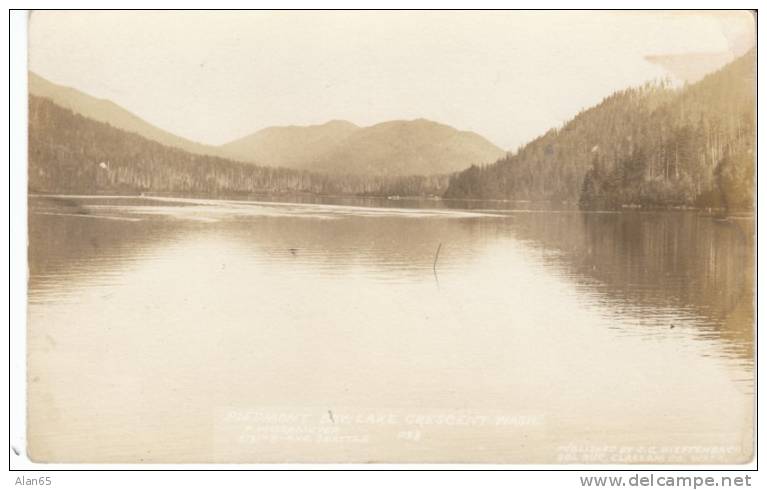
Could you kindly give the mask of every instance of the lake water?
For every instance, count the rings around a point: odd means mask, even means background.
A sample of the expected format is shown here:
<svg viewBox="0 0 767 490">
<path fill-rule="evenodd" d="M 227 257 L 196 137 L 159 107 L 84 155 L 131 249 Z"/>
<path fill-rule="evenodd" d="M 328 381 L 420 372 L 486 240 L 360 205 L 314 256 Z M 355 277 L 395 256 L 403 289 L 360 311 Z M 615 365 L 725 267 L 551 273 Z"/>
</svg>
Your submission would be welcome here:
<svg viewBox="0 0 767 490">
<path fill-rule="evenodd" d="M 590 213 L 516 208 L 511 204 L 471 203 L 472 210 L 458 209 L 462 203 L 356 200 L 298 203 L 126 197 L 29 197 L 28 383 L 28 450 L 35 460 L 65 462 L 301 462 L 676 463 L 746 462 L 751 459 L 754 392 L 754 221 L 747 217 L 720 220 L 693 212 Z"/>
</svg>

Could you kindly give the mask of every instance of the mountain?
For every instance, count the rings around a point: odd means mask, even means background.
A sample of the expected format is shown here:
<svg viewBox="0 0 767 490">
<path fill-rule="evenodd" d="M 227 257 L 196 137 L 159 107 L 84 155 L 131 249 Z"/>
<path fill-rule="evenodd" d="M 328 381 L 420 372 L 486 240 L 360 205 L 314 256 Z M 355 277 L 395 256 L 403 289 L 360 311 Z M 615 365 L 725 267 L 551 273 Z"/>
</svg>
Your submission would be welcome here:
<svg viewBox="0 0 767 490">
<path fill-rule="evenodd" d="M 505 155 L 504 151 L 476 133 L 457 130 L 449 126 L 423 119 L 408 121 L 391 121 L 360 129 L 349 136 L 345 142 L 321 158 L 312 165 L 315 170 L 333 173 L 358 173 L 368 175 L 385 175 L 432 174 L 449 173 L 461 170 L 472 164 L 489 163 Z"/>
<path fill-rule="evenodd" d="M 653 64 L 660 66 L 676 79 L 682 82 L 691 83 L 699 81 L 706 75 L 721 68 L 729 62 L 733 61 L 733 55 L 729 52 L 719 52 L 715 53 L 693 53 L 673 54 L 651 55 L 645 56 L 645 60 Z"/>
<path fill-rule="evenodd" d="M 753 209 L 754 199 L 756 115 L 755 52 L 751 51 L 696 83 L 678 89 L 661 82 L 615 93 L 596 106 L 581 112 L 561 128 L 553 129 L 494 164 L 472 167 L 452 177 L 444 197 L 577 202 L 583 208 L 612 208 L 624 206 L 690 206 Z"/>
<path fill-rule="evenodd" d="M 131 132 L 165 145 L 175 147 L 194 153 L 220 156 L 221 152 L 217 147 L 200 144 L 175 135 L 150 124 L 139 117 L 107 99 L 99 99 L 72 88 L 53 83 L 34 73 L 29 71 L 28 82 L 29 95 L 47 98 L 59 106 L 70 110 L 93 120 L 106 123 L 116 128 Z"/>
<path fill-rule="evenodd" d="M 391 121 L 361 128 L 345 121 L 332 121 L 323 125 L 300 127 L 296 126 L 267 128 L 252 135 L 227 144 L 222 147 L 228 156 L 245 161 L 253 160 L 286 167 L 339 174 L 382 175 L 426 175 L 448 173 L 464 169 L 472 164 L 492 162 L 503 156 L 505 152 L 476 133 L 457 130 L 449 126 L 422 119 L 408 121 Z"/>
<path fill-rule="evenodd" d="M 269 165 L 293 168 L 310 168 L 312 163 L 318 156 L 327 154 L 344 142 L 350 135 L 360 128 L 347 121 L 334 120 L 321 125 L 309 126 L 290 126 L 265 128 L 251 135 L 236 140 L 221 146 L 221 150 L 227 155 L 238 160 L 268 162 Z"/>
<path fill-rule="evenodd" d="M 432 175 L 448 173 L 463 169 L 472 164 L 492 162 L 504 155 L 504 151 L 475 133 L 460 131 L 445 125 L 420 119 L 413 121 L 392 121 L 365 128 L 361 128 L 347 121 L 334 120 L 321 125 L 270 127 L 220 146 L 204 145 L 175 135 L 151 124 L 109 100 L 96 98 L 72 88 L 58 85 L 29 72 L 29 93 L 34 96 L 48 98 L 57 105 L 88 118 L 143 137 L 167 146 L 178 148 L 194 154 L 214 156 L 259 165 L 341 174 L 390 176 L 399 175 Z"/>
<path fill-rule="evenodd" d="M 164 194 L 206 196 L 245 196 L 258 194 L 301 193 L 336 195 L 379 195 L 424 196 L 441 194 L 447 187 L 448 175 L 390 177 L 347 175 L 333 177 L 301 170 L 260 166 L 186 151 L 81 115 L 58 105 L 48 98 L 31 95 L 29 99 L 29 142 L 28 187 L 31 192 L 47 193 L 118 194 L 136 194 L 146 192 Z"/>
</svg>

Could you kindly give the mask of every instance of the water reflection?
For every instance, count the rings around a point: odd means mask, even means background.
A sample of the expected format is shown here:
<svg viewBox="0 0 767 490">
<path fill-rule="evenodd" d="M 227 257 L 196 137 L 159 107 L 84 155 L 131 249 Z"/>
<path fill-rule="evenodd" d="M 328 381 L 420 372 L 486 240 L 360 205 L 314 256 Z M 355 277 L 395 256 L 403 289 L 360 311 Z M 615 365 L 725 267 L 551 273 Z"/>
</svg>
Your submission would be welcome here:
<svg viewBox="0 0 767 490">
<path fill-rule="evenodd" d="M 413 213 L 398 215 L 352 212 L 356 220 L 270 219 L 241 222 L 254 216 L 231 213 L 231 206 L 224 207 L 235 219 L 222 222 L 209 218 L 193 201 L 175 200 L 158 207 L 158 201 L 135 199 L 99 199 L 99 204 L 73 199 L 34 198 L 31 202 L 30 229 L 30 288 L 35 290 L 55 273 L 88 280 L 109 269 L 113 262 L 140 260 L 190 232 L 231 237 L 252 248 L 253 260 L 284 261 L 299 269 L 316 267 L 328 273 L 342 273 L 360 265 L 376 269 L 381 277 L 400 280 L 431 273 L 437 245 L 444 244 L 440 269 L 449 269 L 469 260 L 483 244 L 500 240 L 517 239 L 540 251 L 545 264 L 625 308 L 655 308 L 659 310 L 687 311 L 707 319 L 700 326 L 729 345 L 726 350 L 750 361 L 753 357 L 754 291 L 754 220 L 738 218 L 724 221 L 690 212 L 641 213 L 511 212 L 481 206 L 488 214 L 450 216 L 458 220 L 407 220 Z M 414 202 L 367 198 L 355 201 L 347 198 L 343 202 L 356 206 L 386 203 L 403 207 Z M 296 216 L 327 218 L 313 207 L 298 209 Z M 329 213 L 333 218 L 345 217 L 348 210 L 340 208 Z M 178 213 L 184 207 L 190 212 Z M 667 327 L 673 326 L 673 315 Z"/>
<path fill-rule="evenodd" d="M 343 460 L 424 461 L 556 462 L 561 446 L 586 441 L 615 444 L 735 446 L 737 461 L 749 458 L 753 397 L 753 222 L 746 220 L 719 222 L 689 213 L 633 213 L 523 212 L 499 210 L 487 203 L 478 211 L 421 208 L 400 202 L 398 208 L 365 208 L 361 202 L 310 204 L 119 198 L 34 198 L 30 199 L 29 359 L 30 427 L 37 427 L 38 457 L 51 460 L 168 461 Z M 253 447 L 214 443 L 222 434 L 217 413 L 228 407 L 251 409 L 265 406 L 316 407 L 323 416 L 331 409 L 424 410 L 476 413 L 533 414 L 544 421 L 541 426 L 512 429 L 431 427 L 417 446 L 390 436 L 385 427 L 369 428 L 371 441 L 364 446 L 271 444 Z M 93 435 L 93 445 L 73 453 L 72 442 L 84 430 Z M 138 443 L 154 449 L 151 456 L 135 451 Z"/>
<path fill-rule="evenodd" d="M 612 301 L 628 309 L 671 310 L 668 323 L 662 326 L 671 328 L 675 314 L 698 315 L 704 319 L 696 326 L 704 330 L 703 334 L 726 342 L 726 351 L 749 362 L 753 361 L 754 311 L 754 221 L 750 219 L 719 220 L 689 212 L 646 213 L 622 213 L 550 213 L 543 219 L 538 215 L 522 214 L 515 216 L 514 235 L 556 253 L 549 256 L 548 263 L 561 268 L 576 281 L 583 282 Z"/>
</svg>

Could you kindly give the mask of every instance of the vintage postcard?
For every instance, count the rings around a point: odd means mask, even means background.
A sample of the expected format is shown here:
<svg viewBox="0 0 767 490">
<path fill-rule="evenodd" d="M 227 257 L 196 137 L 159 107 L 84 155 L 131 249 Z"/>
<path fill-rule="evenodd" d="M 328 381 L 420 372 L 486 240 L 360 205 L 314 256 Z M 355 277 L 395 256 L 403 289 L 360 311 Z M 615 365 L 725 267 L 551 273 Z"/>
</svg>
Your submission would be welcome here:
<svg viewBox="0 0 767 490">
<path fill-rule="evenodd" d="M 28 160 L 27 447 L 17 449 L 38 463 L 489 463 L 510 464 L 744 464 L 754 458 L 755 386 L 756 12 L 735 11 L 32 11 L 28 18 Z"/>
</svg>

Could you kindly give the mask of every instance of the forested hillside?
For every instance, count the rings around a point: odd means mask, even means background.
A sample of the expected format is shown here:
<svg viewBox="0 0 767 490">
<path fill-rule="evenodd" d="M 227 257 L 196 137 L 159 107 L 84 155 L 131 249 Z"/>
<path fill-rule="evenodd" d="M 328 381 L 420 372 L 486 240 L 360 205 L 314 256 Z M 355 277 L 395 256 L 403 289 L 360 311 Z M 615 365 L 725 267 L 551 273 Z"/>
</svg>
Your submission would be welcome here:
<svg viewBox="0 0 767 490">
<path fill-rule="evenodd" d="M 752 208 L 754 198 L 755 122 L 755 55 L 754 50 L 695 84 L 676 89 L 664 83 L 650 84 L 614 94 L 595 107 L 581 112 L 561 128 L 552 130 L 496 163 L 484 166 L 474 166 L 452 177 L 444 197 L 563 201 L 580 204 L 584 208 L 607 208 L 628 205 L 659 206 L 705 206 L 729 208 Z"/>
<path fill-rule="evenodd" d="M 262 166 L 287 168 L 318 173 L 345 175 L 390 176 L 445 174 L 461 170 L 472 164 L 492 162 L 503 156 L 505 152 L 478 134 L 453 128 L 449 126 L 421 119 L 410 121 L 390 121 L 367 127 L 359 127 L 348 121 L 334 120 L 321 125 L 307 126 L 279 126 L 269 127 L 221 146 L 205 145 L 185 139 L 155 126 L 109 100 L 94 97 L 73 88 L 53 83 L 29 71 L 28 86 L 30 95 L 49 99 L 57 105 L 85 117 L 166 145 L 199 155 L 207 155 Z"/>
<path fill-rule="evenodd" d="M 33 192 L 84 193 L 88 194 L 109 192 L 124 193 L 152 192 L 201 195 L 223 195 L 261 193 L 290 193 L 392 195 L 440 195 L 446 188 L 449 177 L 445 175 L 386 177 L 334 176 L 274 167 L 261 167 L 216 157 L 196 154 L 161 144 L 143 137 L 82 116 L 55 104 L 47 98 L 29 96 L 29 189 Z"/>
<path fill-rule="evenodd" d="M 260 166 L 175 148 L 89 118 L 58 105 L 47 98 L 29 96 L 29 188 L 35 192 L 122 193 L 153 192 L 214 195 L 268 193 L 354 194 L 415 196 L 440 195 L 451 198 L 498 199 L 570 202 L 585 208 L 613 208 L 623 206 L 695 206 L 750 210 L 754 201 L 755 153 L 755 55 L 754 50 L 695 84 L 678 89 L 661 82 L 618 92 L 594 107 L 580 113 L 562 127 L 554 129 L 493 164 L 474 166 L 454 175 L 409 176 L 359 175 L 351 169 L 361 151 L 376 156 L 362 160 L 376 163 L 364 173 L 374 173 L 381 165 L 407 171 L 405 152 L 390 141 L 435 139 L 411 134 L 416 123 L 432 136 L 438 128 L 454 140 L 455 130 L 425 121 L 408 122 L 408 131 L 390 123 L 353 131 L 347 140 L 365 143 L 344 145 L 357 150 L 331 154 L 333 162 L 349 162 L 347 175 L 319 165 L 327 174 L 305 170 Z M 351 138 L 356 135 L 374 134 L 383 127 L 386 138 Z M 438 159 L 441 146 L 432 142 L 428 153 Z"/>
<path fill-rule="evenodd" d="M 156 127 L 127 110 L 109 100 L 94 97 L 73 88 L 53 83 L 30 71 L 28 77 L 28 89 L 30 95 L 49 99 L 59 106 L 67 109 L 93 120 L 106 123 L 116 128 L 137 134 L 165 145 L 179 148 L 190 152 L 209 155 L 224 156 L 218 147 L 197 143 L 175 135 Z"/>
</svg>

